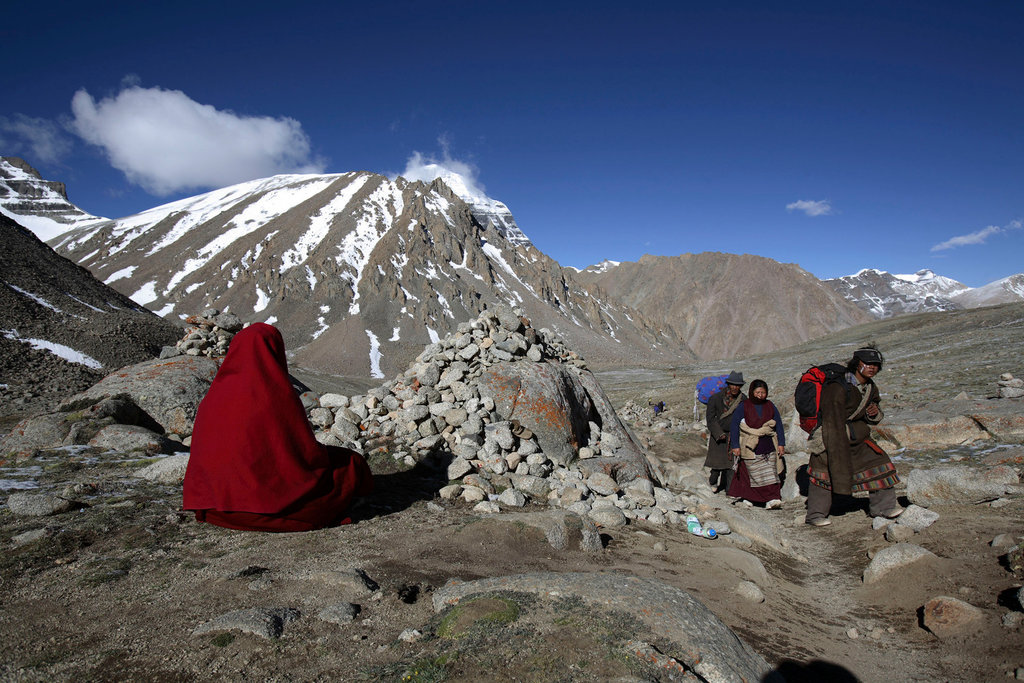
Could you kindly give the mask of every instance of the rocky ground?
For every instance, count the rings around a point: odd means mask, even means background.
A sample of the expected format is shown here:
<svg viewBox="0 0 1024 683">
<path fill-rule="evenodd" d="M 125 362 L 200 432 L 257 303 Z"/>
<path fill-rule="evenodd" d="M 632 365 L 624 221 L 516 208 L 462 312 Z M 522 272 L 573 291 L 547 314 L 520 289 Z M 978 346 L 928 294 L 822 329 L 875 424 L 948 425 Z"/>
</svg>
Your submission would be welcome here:
<svg viewBox="0 0 1024 683">
<path fill-rule="evenodd" d="M 744 508 L 710 492 L 702 469 L 704 437 L 692 424 L 692 379 L 733 367 L 767 379 L 782 406 L 796 376 L 809 364 L 840 359 L 866 338 L 879 340 L 889 362 L 878 379 L 892 422 L 929 412 L 954 395 L 1000 414 L 1024 413 L 1020 399 L 992 399 L 1001 372 L 1024 376 L 1020 363 L 1024 307 L 972 311 L 970 318 L 911 317 L 772 356 L 666 370 L 616 370 L 597 374 L 615 407 L 634 403 L 633 430 L 659 462 L 668 487 L 691 502 L 688 511 L 727 533 L 715 539 L 692 536 L 683 526 L 632 519 L 627 526 L 600 529 L 600 550 L 556 509 L 534 504 L 496 514 L 477 513 L 470 502 L 440 498 L 448 473 L 425 462 L 411 466 L 381 451 L 372 456 L 378 491 L 355 512 L 353 525 L 303 534 L 249 534 L 198 524 L 180 512 L 181 485 L 146 478 L 150 459 L 98 448 L 68 447 L 0 463 L 0 545 L 0 635 L 5 645 L 0 674 L 5 680 L 190 680 L 216 678 L 235 680 L 693 680 L 679 670 L 688 643 L 716 630 L 714 620 L 678 621 L 673 592 L 682 589 L 702 602 L 786 680 L 992 680 L 1024 676 L 1024 633 L 1019 558 L 1011 550 L 1024 538 L 1024 499 L 1019 484 L 993 480 L 1024 465 L 1024 446 L 992 435 L 965 444 L 913 445 L 910 430 L 895 452 L 903 504 L 919 503 L 905 524 L 875 528 L 863 499 L 853 499 L 828 528 L 806 527 L 798 488 L 791 482 L 783 509 Z M 451 608 L 442 604 L 461 581 L 528 574 Z M 664 602 L 661 608 L 607 594 L 630 577 Z M 67 509 L 27 510 L 17 493 L 47 494 Z M 644 411 L 648 399 L 667 401 L 670 411 L 655 420 Z M 535 587 L 555 585 L 548 572 L 560 573 L 557 594 Z M 923 548 L 912 563 L 893 557 Z M 956 477 L 940 481 L 936 474 L 952 470 Z M 794 475 L 802 456 L 789 458 Z"/>
<path fill-rule="evenodd" d="M 690 480 L 704 523 L 732 526 L 732 533 L 713 540 L 689 535 L 683 528 L 638 522 L 602 533 L 603 551 L 587 551 L 574 542 L 556 550 L 530 517 L 552 514 L 537 505 L 511 515 L 476 515 L 468 503 L 441 501 L 436 493 L 444 482 L 435 471 L 402 471 L 388 458 L 374 461 L 379 492 L 358 511 L 353 525 L 304 534 L 241 533 L 199 524 L 180 512 L 180 486 L 154 483 L 137 476 L 145 461 L 64 451 L 3 468 L 3 479 L 33 481 L 89 506 L 44 518 L 0 513 L 2 604 L 0 634 L 6 647 L 2 675 L 7 680 L 194 680 L 207 678 L 285 680 L 490 680 L 498 669 L 505 680 L 673 680 L 666 669 L 636 655 L 638 641 L 671 652 L 671 638 L 629 608 L 599 609 L 572 595 L 553 599 L 512 589 L 469 604 L 460 612 L 435 612 L 432 598 L 447 582 L 537 572 L 603 572 L 649 578 L 693 594 L 789 680 L 819 680 L 823 673 L 841 673 L 863 681 L 900 680 L 994 681 L 1024 665 L 1018 592 L 1021 582 L 1001 559 L 1024 530 L 1024 498 L 1016 494 L 1000 507 L 980 501 L 931 505 L 940 518 L 909 541 L 935 554 L 870 585 L 862 577 L 872 555 L 891 545 L 872 523 L 858 499 L 825 530 L 803 525 L 801 504 L 790 501 L 780 511 L 736 507 Z M 936 596 L 952 596 L 980 608 L 980 620 L 940 638 L 922 626 L 922 607 Z M 700 471 L 702 445 L 698 434 L 648 434 L 669 471 Z M 255 609 L 265 613 L 231 617 L 206 633 L 201 628 L 236 611 Z M 1024 459 L 1024 448 L 1000 449 L 1003 459 Z"/>
</svg>

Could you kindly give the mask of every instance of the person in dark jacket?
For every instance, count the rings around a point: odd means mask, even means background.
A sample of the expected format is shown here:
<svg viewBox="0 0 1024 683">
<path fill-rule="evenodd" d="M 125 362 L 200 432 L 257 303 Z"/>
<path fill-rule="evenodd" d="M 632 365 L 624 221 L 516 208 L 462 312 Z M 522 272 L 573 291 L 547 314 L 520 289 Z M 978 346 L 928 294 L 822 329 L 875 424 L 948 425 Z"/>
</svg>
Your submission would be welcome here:
<svg viewBox="0 0 1024 683">
<path fill-rule="evenodd" d="M 710 397 L 707 405 L 706 422 L 709 433 L 709 439 L 704 467 L 712 468 L 708 484 L 714 488 L 714 492 L 727 491 L 732 479 L 732 456 L 729 451 L 729 438 L 732 416 L 740 402 L 746 398 L 741 389 L 745 382 L 742 373 L 733 371 L 727 376 L 725 388 Z"/>
<path fill-rule="evenodd" d="M 832 523 L 829 518 L 833 494 L 850 496 L 855 492 L 869 492 L 869 515 L 894 519 L 904 511 L 897 501 L 894 486 L 900 481 L 895 468 L 886 452 L 871 439 L 871 427 L 883 419 L 879 391 L 873 379 L 883 366 L 883 355 L 871 345 L 857 350 L 847 365 L 847 372 L 842 380 L 827 383 L 822 389 L 820 398 L 823 450 L 811 454 L 808 471 L 810 482 L 808 490 L 806 523 L 816 526 L 826 526 Z"/>
</svg>

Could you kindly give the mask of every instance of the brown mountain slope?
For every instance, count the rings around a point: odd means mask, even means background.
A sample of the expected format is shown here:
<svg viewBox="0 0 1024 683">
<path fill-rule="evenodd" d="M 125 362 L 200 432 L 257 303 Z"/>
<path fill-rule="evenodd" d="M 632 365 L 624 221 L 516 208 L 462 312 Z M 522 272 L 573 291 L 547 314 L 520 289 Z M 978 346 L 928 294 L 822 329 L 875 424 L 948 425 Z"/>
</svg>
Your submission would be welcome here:
<svg viewBox="0 0 1024 683">
<path fill-rule="evenodd" d="M 795 264 L 784 264 L 764 257 L 706 252 L 672 257 L 644 255 L 638 262 L 625 262 L 599 273 L 585 271 L 579 274 L 582 281 L 597 284 L 615 299 L 642 312 L 647 317 L 664 321 L 665 331 L 676 334 L 703 359 L 737 357 L 786 347 L 853 325 L 871 321 L 871 317 Z"/>
</svg>

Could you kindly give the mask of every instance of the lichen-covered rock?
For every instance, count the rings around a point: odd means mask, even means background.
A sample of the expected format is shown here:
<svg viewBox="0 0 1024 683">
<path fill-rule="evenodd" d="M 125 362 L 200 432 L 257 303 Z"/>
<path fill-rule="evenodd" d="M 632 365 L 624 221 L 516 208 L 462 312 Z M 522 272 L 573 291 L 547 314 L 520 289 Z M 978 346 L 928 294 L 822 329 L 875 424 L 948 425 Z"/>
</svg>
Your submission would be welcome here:
<svg viewBox="0 0 1024 683">
<path fill-rule="evenodd" d="M 923 608 L 922 622 L 926 628 L 939 638 L 944 639 L 976 633 L 978 625 L 985 619 L 985 613 L 982 609 L 956 598 L 945 596 L 939 596 L 928 601 Z"/>
<path fill-rule="evenodd" d="M 181 356 L 169 359 L 149 361 L 122 368 L 112 373 L 91 388 L 63 402 L 59 410 L 68 411 L 76 410 L 85 405 L 91 405 L 102 399 L 125 393 L 140 409 L 166 432 L 187 436 L 191 435 L 193 422 L 199 405 L 213 380 L 219 367 L 216 361 L 203 357 Z"/>
</svg>

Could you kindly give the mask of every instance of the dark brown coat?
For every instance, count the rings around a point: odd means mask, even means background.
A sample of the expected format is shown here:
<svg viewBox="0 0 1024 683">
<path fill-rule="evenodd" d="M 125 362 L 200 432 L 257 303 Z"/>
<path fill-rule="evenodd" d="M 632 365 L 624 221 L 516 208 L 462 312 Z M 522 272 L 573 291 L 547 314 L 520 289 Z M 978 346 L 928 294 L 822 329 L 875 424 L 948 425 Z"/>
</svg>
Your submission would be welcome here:
<svg viewBox="0 0 1024 683">
<path fill-rule="evenodd" d="M 833 493 L 849 495 L 856 491 L 867 491 L 890 487 L 899 480 L 889 458 L 871 439 L 871 426 L 880 422 L 883 417 L 881 408 L 876 416 L 869 418 L 864 410 L 857 412 L 864 394 L 843 382 L 832 382 L 823 387 L 821 397 L 822 436 L 825 447 L 825 453 L 812 454 L 810 464 L 811 481 L 832 489 Z M 877 386 L 871 381 L 866 389 L 871 392 L 869 402 L 878 405 L 880 398 Z"/>
<path fill-rule="evenodd" d="M 729 436 L 733 414 L 725 414 L 728 409 L 746 399 L 745 393 L 741 392 L 726 405 L 728 387 L 712 395 L 707 404 L 706 421 L 709 433 L 709 441 L 704 466 L 713 469 L 730 469 L 732 465 L 732 457 L 729 453 Z"/>
</svg>

